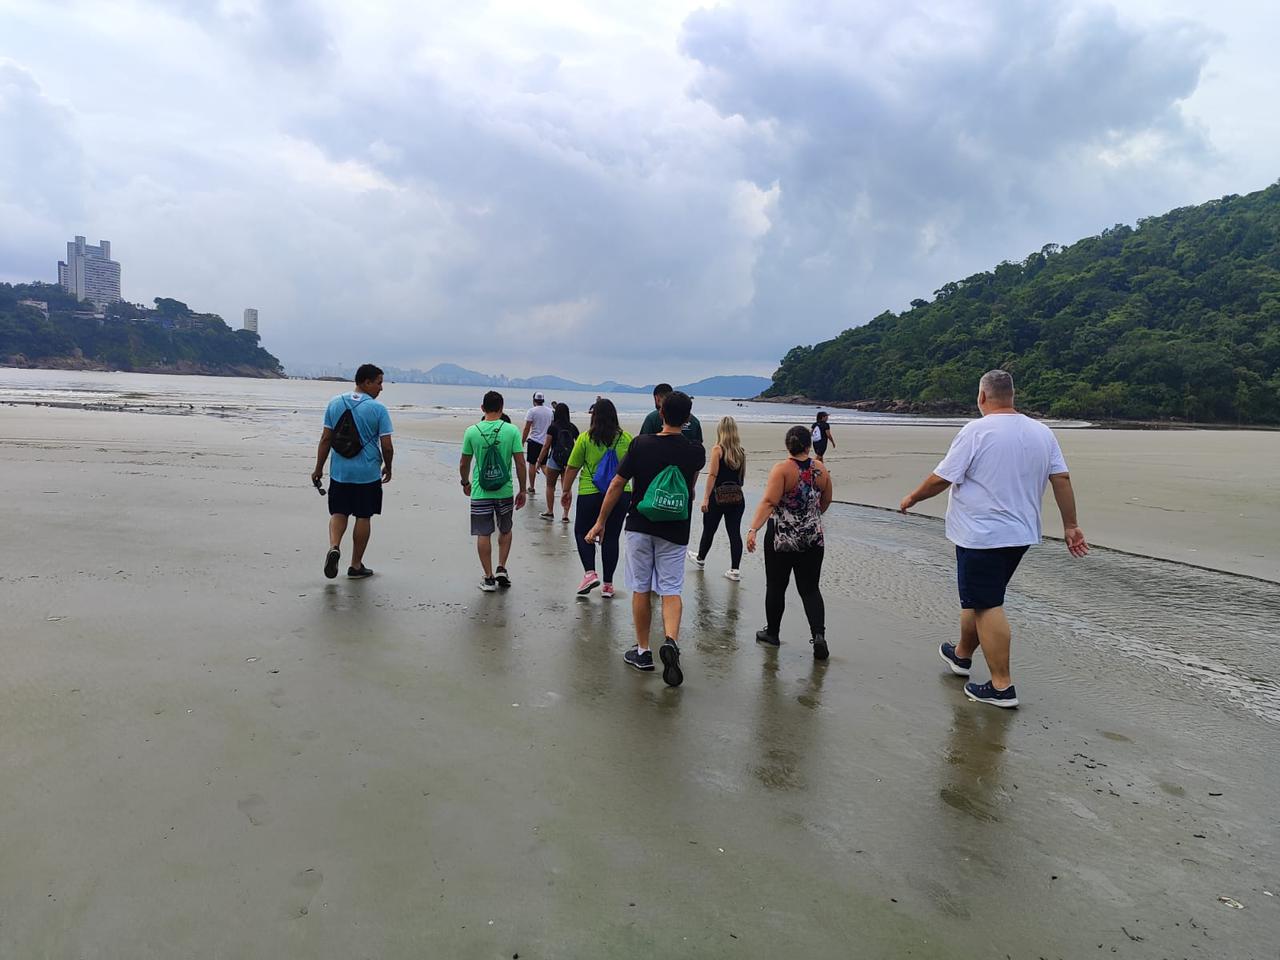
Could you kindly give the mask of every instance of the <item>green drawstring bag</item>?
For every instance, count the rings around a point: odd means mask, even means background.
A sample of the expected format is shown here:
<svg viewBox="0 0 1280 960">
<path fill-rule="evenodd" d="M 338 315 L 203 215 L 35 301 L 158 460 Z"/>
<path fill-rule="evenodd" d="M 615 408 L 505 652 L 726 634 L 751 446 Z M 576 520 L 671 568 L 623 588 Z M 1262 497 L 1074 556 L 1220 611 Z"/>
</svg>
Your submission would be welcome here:
<svg viewBox="0 0 1280 960">
<path fill-rule="evenodd" d="M 499 491 L 512 481 L 509 459 L 502 455 L 500 440 L 503 425 L 500 421 L 498 426 L 491 434 L 487 435 L 480 431 L 482 438 L 487 444 L 481 456 L 479 468 L 479 487 L 486 492 Z"/>
<path fill-rule="evenodd" d="M 670 465 L 662 470 L 649 485 L 637 506 L 637 510 L 647 519 L 657 522 L 686 520 L 690 517 L 689 508 L 690 500 L 688 487 L 684 475 L 676 465 Z"/>
</svg>

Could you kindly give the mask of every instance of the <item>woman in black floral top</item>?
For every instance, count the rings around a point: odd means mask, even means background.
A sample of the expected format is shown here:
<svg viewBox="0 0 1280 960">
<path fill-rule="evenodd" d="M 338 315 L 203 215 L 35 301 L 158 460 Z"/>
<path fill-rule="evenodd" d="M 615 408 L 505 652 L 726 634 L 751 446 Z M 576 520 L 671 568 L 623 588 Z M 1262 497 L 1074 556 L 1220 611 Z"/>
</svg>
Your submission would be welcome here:
<svg viewBox="0 0 1280 960">
<path fill-rule="evenodd" d="M 809 624 L 815 660 L 826 660 L 829 652 L 825 636 L 825 608 L 819 585 L 824 552 L 824 542 L 821 518 L 833 499 L 830 474 L 820 461 L 811 457 L 811 433 L 804 426 L 795 426 L 788 430 L 785 441 L 789 456 L 771 469 L 763 497 L 757 509 L 747 536 L 747 551 L 755 552 L 757 530 L 768 521 L 764 544 L 766 579 L 766 627 L 755 635 L 758 641 L 775 646 L 780 644 L 779 629 L 785 606 L 785 595 L 793 571 Z"/>
</svg>

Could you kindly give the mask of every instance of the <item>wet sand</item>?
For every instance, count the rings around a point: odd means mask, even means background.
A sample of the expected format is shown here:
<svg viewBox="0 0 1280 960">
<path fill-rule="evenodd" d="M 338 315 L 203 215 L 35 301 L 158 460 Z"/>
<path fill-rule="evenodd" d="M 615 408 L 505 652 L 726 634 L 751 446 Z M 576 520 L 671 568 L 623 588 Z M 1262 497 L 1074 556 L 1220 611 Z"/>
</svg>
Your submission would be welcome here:
<svg viewBox="0 0 1280 960">
<path fill-rule="evenodd" d="M 1082 526 L 1091 543 L 1131 552 L 1280 582 L 1280 431 L 1180 431 L 1063 429 L 1057 433 L 1072 474 Z M 840 501 L 893 509 L 940 462 L 958 428 L 890 425 L 859 426 L 841 425 L 834 429 L 838 446 L 827 455 Z M 748 453 L 761 470 L 780 457 L 786 425 L 743 423 L 740 428 Z M 415 435 L 457 443 L 468 420 L 448 415 L 437 420 L 406 425 Z M 1046 496 L 1044 534 L 1061 538 L 1061 524 L 1050 494 Z M 940 517 L 945 514 L 945 494 L 915 508 L 924 515 Z M 713 443 L 714 423 L 704 422 L 704 433 Z"/>
<path fill-rule="evenodd" d="M 776 957 L 781 950 L 809 957 L 1274 957 L 1280 926 L 1277 836 L 1275 723 L 1117 655 L 1035 594 L 1054 577 L 1109 576 L 1135 562 L 1099 553 L 1077 568 L 1040 547 L 1012 609 L 1022 710 L 1008 714 L 968 703 L 935 654 L 954 617 L 947 549 L 937 523 L 836 506 L 830 516 L 826 581 L 832 660 L 813 664 L 793 594 L 778 651 L 751 642 L 762 614 L 762 564 L 749 557 L 741 585 L 723 580 L 724 540 L 686 586 L 685 687 L 629 672 L 619 658 L 631 641 L 628 601 L 576 603 L 569 592 L 580 571 L 564 528 L 520 513 L 509 594 L 482 595 L 454 471 L 457 449 L 404 437 L 367 562 L 380 573 L 368 582 L 322 580 L 325 509 L 307 482 L 313 443 L 275 440 L 260 426 L 190 418 L 7 409 L 0 413 L 0 478 L 15 500 L 6 514 L 0 743 L 7 761 L 0 797 L 0 957 Z M 908 476 L 936 458 L 923 436 L 908 465 Z"/>
</svg>

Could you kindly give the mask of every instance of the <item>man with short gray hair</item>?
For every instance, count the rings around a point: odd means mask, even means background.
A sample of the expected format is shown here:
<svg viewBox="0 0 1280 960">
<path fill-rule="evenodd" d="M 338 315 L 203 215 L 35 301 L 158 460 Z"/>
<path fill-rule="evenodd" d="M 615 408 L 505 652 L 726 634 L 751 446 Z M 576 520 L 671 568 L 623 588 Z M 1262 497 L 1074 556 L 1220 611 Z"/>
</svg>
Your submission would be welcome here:
<svg viewBox="0 0 1280 960">
<path fill-rule="evenodd" d="M 991 370 L 981 377 L 977 403 L 983 417 L 963 426 L 940 465 L 900 504 L 901 512 L 950 488 L 945 534 L 955 545 L 961 610 L 959 643 L 942 643 L 938 652 L 955 674 L 969 677 L 973 653 L 980 645 L 992 678 L 984 684 L 967 682 L 963 690 L 971 700 L 1006 708 L 1017 707 L 1018 700 L 1009 669 L 1010 627 L 1003 610 L 1005 589 L 1028 547 L 1041 541 L 1041 506 L 1046 483 L 1050 484 L 1063 521 L 1065 545 L 1073 557 L 1084 557 L 1089 548 L 1077 522 L 1075 501 L 1068 470 L 1056 437 L 1046 426 L 1019 413 L 1014 407 L 1013 378 L 1006 370 Z"/>
</svg>

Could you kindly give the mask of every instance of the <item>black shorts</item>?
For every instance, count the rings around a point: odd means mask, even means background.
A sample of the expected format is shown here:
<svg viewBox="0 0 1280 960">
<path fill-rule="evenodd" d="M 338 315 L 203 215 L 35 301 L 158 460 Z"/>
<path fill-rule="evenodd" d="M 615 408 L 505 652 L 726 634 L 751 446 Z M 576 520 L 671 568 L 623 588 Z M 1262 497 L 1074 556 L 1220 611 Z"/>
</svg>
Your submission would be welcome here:
<svg viewBox="0 0 1280 960">
<path fill-rule="evenodd" d="M 966 609 L 984 610 L 1004 606 L 1005 590 L 1028 547 L 1021 546 L 986 549 L 972 549 L 956 545 L 957 578 L 961 608 Z"/>
<path fill-rule="evenodd" d="M 828 447 L 828 440 L 822 440 L 813 443 L 812 446 L 815 456 L 822 460 Z"/>
<path fill-rule="evenodd" d="M 342 515 L 368 518 L 381 512 L 383 493 L 381 481 L 366 483 L 346 483 L 331 480 L 328 495 L 329 511 L 331 515 Z"/>
<path fill-rule="evenodd" d="M 496 529 L 501 535 L 511 531 L 513 524 L 514 498 L 504 498 L 502 499 L 472 499 L 470 503 L 470 527 L 472 536 L 491 536 Z"/>
<path fill-rule="evenodd" d="M 527 442 L 526 456 L 527 464 L 531 466 L 536 464 L 543 448 L 543 444 L 539 442 L 529 439 Z"/>
</svg>

